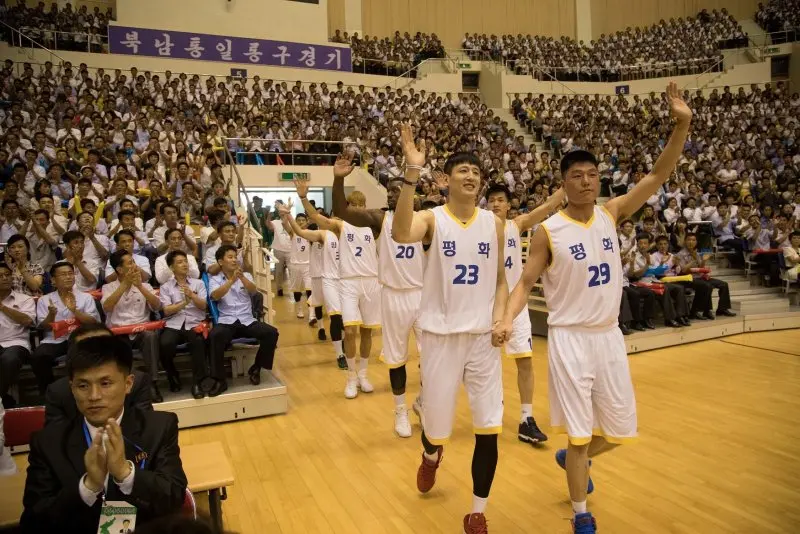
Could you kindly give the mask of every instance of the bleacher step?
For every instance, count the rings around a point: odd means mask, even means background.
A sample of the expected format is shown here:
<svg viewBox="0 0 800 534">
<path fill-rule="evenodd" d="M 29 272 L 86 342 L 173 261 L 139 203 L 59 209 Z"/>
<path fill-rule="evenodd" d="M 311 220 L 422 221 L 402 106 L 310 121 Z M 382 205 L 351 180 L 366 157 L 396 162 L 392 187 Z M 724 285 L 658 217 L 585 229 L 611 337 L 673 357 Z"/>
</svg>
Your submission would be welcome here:
<svg viewBox="0 0 800 534">
<path fill-rule="evenodd" d="M 788 312 L 790 308 L 790 303 L 787 298 L 775 297 L 777 298 L 766 299 L 762 298 L 756 299 L 732 300 L 732 309 L 738 313 L 744 315 L 764 313 L 773 313 Z"/>
</svg>

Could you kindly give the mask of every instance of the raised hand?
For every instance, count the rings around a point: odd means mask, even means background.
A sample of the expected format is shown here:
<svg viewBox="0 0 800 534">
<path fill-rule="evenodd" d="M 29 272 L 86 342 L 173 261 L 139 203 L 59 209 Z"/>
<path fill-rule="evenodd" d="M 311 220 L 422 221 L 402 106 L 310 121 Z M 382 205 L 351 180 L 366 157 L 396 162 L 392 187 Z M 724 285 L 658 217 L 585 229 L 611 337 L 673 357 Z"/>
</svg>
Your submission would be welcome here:
<svg viewBox="0 0 800 534">
<path fill-rule="evenodd" d="M 94 439 L 84 455 L 84 463 L 86 471 L 86 478 L 85 482 L 88 488 L 93 491 L 98 492 L 103 489 L 105 481 L 108 471 L 106 454 L 102 444 L 104 432 L 100 431 L 96 435 Z"/>
<path fill-rule="evenodd" d="M 106 445 L 106 461 L 107 469 L 114 479 L 118 481 L 124 480 L 130 472 L 130 467 L 125 457 L 125 448 L 120 426 L 113 419 L 109 419 L 105 428 L 105 433 L 108 437 Z"/>
<path fill-rule="evenodd" d="M 351 153 L 344 154 L 340 154 L 335 163 L 333 171 L 336 178 L 343 178 L 349 175 L 353 170 L 353 166 L 352 161 L 354 155 Z"/>
<path fill-rule="evenodd" d="M 401 144 L 403 151 L 406 165 L 414 165 L 421 166 L 425 164 L 425 157 L 426 147 L 424 139 L 420 139 L 418 145 L 415 146 L 412 128 L 409 123 L 404 123 L 400 126 L 401 134 Z"/>
<path fill-rule="evenodd" d="M 294 182 L 298 196 L 302 198 L 306 197 L 309 189 L 309 181 L 307 180 L 295 178 Z"/>
<path fill-rule="evenodd" d="M 666 90 L 666 94 L 672 116 L 679 122 L 689 123 L 692 119 L 693 113 L 682 97 L 675 82 L 670 82 Z"/>
<path fill-rule="evenodd" d="M 433 170 L 432 175 L 434 180 L 440 191 L 441 189 L 447 189 L 448 185 L 448 175 L 443 172 L 438 170 Z"/>
<path fill-rule="evenodd" d="M 277 206 L 277 211 L 281 217 L 287 216 L 291 216 L 291 211 L 294 204 L 292 200 L 290 199 L 287 204 L 281 204 Z"/>
</svg>

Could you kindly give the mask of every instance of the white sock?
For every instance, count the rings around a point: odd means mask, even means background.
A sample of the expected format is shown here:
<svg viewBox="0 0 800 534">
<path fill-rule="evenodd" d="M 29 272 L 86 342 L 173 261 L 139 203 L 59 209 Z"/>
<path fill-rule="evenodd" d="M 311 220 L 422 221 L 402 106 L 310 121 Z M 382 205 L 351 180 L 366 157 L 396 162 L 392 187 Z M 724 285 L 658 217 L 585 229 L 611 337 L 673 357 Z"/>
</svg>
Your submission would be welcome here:
<svg viewBox="0 0 800 534">
<path fill-rule="evenodd" d="M 405 407 L 406 401 L 406 397 L 404 393 L 403 394 L 397 395 L 393 395 L 395 406 L 397 408 L 402 407 L 400 406 Z"/>
<path fill-rule="evenodd" d="M 346 358 L 347 362 L 348 369 L 350 373 L 355 374 L 357 370 L 356 358 Z"/>
<path fill-rule="evenodd" d="M 362 371 L 366 371 L 368 367 L 369 360 L 366 358 L 361 358 L 359 364 L 359 370 Z"/>
<path fill-rule="evenodd" d="M 522 404 L 521 407 L 521 422 L 525 422 L 526 421 L 528 417 L 532 417 L 532 404 Z"/>
<path fill-rule="evenodd" d="M 432 455 L 427 453 L 428 452 L 423 451 L 423 454 L 426 459 L 432 462 L 437 462 L 439 458 L 440 452 L 438 449 L 436 453 Z"/>
<path fill-rule="evenodd" d="M 343 354 L 343 345 L 342 347 L 343 341 L 341 340 L 337 340 L 339 341 L 334 341 L 332 342 L 334 346 L 337 356 Z"/>
<path fill-rule="evenodd" d="M 488 498 L 483 498 L 473 495 L 472 514 L 480 513 L 484 513 L 487 505 Z"/>
<path fill-rule="evenodd" d="M 578 502 L 572 501 L 572 504 L 573 510 L 576 515 L 579 514 L 586 513 L 587 511 L 587 501 Z"/>
</svg>

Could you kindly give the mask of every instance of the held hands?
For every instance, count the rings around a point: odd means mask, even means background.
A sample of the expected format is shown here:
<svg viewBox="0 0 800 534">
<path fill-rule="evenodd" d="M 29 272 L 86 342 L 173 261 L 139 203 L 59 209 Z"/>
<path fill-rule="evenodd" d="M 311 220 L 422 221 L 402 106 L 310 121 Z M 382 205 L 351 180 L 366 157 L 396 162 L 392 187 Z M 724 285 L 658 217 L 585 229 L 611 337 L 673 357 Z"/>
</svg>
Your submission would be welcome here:
<svg viewBox="0 0 800 534">
<path fill-rule="evenodd" d="M 666 90 L 666 95 L 670 108 L 671 113 L 678 123 L 688 124 L 692 120 L 693 113 L 682 97 L 676 83 L 674 82 L 670 82 Z"/>
<path fill-rule="evenodd" d="M 512 323 L 507 321 L 505 320 L 494 322 L 492 330 L 492 345 L 496 347 L 501 347 L 511 335 L 512 329 Z"/>
</svg>

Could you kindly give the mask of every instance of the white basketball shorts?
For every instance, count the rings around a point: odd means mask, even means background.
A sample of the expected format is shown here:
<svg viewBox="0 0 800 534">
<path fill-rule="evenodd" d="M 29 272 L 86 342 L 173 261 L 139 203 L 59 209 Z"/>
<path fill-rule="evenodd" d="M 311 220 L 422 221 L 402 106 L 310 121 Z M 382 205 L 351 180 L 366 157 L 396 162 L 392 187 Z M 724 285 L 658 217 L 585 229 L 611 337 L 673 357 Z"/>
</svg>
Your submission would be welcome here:
<svg viewBox="0 0 800 534">
<path fill-rule="evenodd" d="M 506 357 L 511 358 L 521 358 L 532 357 L 532 329 L 528 310 L 526 306 L 513 321 L 513 327 L 511 336 L 504 346 L 504 352 Z"/>
<path fill-rule="evenodd" d="M 328 278 L 321 278 L 322 289 L 321 293 L 324 301 L 324 305 L 329 316 L 334 315 L 341 315 L 342 309 L 341 305 L 340 284 L 338 279 Z M 315 291 L 312 286 L 312 296 L 316 302 Z"/>
<path fill-rule="evenodd" d="M 342 315 L 344 326 L 361 326 L 367 328 L 381 328 L 381 286 L 377 277 L 340 278 Z"/>
<path fill-rule="evenodd" d="M 380 358 L 391 368 L 397 368 L 405 365 L 407 358 L 409 334 L 414 327 L 418 347 L 419 349 L 419 330 L 414 326 L 418 317 L 422 294 L 422 288 L 403 290 L 394 289 L 383 285 L 381 296 L 381 316 L 383 328 L 382 335 L 383 348 Z"/>
<path fill-rule="evenodd" d="M 462 333 L 443 335 L 422 331 L 420 335 L 421 353 L 421 375 L 423 380 L 422 397 L 424 430 L 427 438 L 432 444 L 441 445 L 447 442 L 452 433 L 459 383 L 463 382 L 469 400 L 475 434 L 500 434 L 502 430 L 503 404 L 502 369 L 499 349 L 491 345 L 491 333 L 479 334 Z"/>
<path fill-rule="evenodd" d="M 289 263 L 289 278 L 290 290 L 294 292 L 298 292 L 306 290 L 311 290 L 311 278 L 309 272 L 309 264 L 299 264 Z"/>
<path fill-rule="evenodd" d="M 314 307 L 323 306 L 325 302 L 324 298 L 323 289 L 323 283 L 321 277 L 311 277 L 311 296 L 308 302 L 309 306 Z"/>
<path fill-rule="evenodd" d="M 567 434 L 571 444 L 580 445 L 588 443 L 593 435 L 605 437 L 610 443 L 619 443 L 637 436 L 637 417 L 635 399 L 623 335 L 615 324 L 613 328 L 600 330 L 574 327 L 550 327 L 548 332 L 549 396 L 552 429 Z"/>
</svg>

